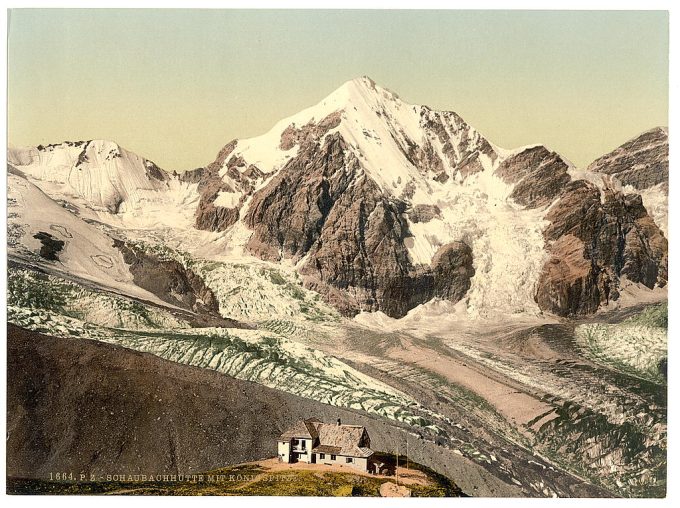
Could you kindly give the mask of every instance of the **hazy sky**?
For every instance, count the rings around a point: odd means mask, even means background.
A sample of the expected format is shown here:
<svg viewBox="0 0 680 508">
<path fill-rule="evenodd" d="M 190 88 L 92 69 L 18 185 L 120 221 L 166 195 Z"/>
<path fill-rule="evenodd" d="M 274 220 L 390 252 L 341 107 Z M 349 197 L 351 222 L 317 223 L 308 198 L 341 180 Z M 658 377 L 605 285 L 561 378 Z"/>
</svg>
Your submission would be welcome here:
<svg viewBox="0 0 680 508">
<path fill-rule="evenodd" d="M 668 90 L 668 16 L 666 12 L 606 11 L 342 11 L 102 10 L 12 10 L 9 21 L 8 88 L 9 142 L 17 146 L 95 138 L 111 139 L 168 169 L 190 169 L 212 161 L 221 147 L 234 137 L 248 137 L 266 132 L 275 122 L 319 101 L 347 80 L 366 74 L 408 102 L 455 111 L 494 143 L 507 148 L 542 142 L 580 166 L 650 127 L 667 124 Z"/>
</svg>

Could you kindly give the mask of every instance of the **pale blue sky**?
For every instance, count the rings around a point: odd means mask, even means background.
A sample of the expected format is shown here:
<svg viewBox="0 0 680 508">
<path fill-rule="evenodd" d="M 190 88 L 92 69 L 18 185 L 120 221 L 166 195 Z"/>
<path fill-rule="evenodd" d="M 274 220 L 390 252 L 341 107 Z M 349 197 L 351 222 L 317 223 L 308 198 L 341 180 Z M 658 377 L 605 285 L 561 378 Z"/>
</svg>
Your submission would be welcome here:
<svg viewBox="0 0 680 508">
<path fill-rule="evenodd" d="M 10 12 L 8 68 L 9 76 L 9 142 L 18 145 L 96 138 L 111 139 L 173 171 L 196 167 L 210 162 L 223 144 L 236 137 L 247 137 L 265 132 L 278 120 L 320 100 L 345 81 L 364 74 L 397 93 L 406 101 L 456 111 L 495 143 L 508 148 L 531 143 L 545 143 L 580 166 L 645 129 L 667 124 L 668 86 L 668 14 L 662 11 L 396 11 L 70 10 L 21 9 Z"/>
</svg>

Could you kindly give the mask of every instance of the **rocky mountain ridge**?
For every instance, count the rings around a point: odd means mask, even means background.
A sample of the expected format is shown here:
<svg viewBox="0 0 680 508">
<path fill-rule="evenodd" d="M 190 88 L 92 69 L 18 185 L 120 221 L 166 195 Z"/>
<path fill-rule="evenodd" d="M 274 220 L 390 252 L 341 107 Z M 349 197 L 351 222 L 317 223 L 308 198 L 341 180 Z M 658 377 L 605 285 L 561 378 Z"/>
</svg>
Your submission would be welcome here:
<svg viewBox="0 0 680 508">
<path fill-rule="evenodd" d="M 239 244 L 245 254 L 272 263 L 292 263 L 307 285 L 347 316 L 378 310 L 397 318 L 435 298 L 466 302 L 469 314 L 479 315 L 547 312 L 563 316 L 589 313 L 618 298 L 622 278 L 650 289 L 667 284 L 667 240 L 647 210 L 647 201 L 668 190 L 667 131 L 655 128 L 595 161 L 581 175 L 559 154 L 539 145 L 508 151 L 495 146 L 456 114 L 408 104 L 367 77 L 349 81 L 318 104 L 280 122 L 262 137 L 228 142 L 211 164 L 180 175 L 167 173 L 151 163 L 109 142 L 82 142 L 10 151 L 10 160 L 51 198 L 93 210 L 98 220 L 120 229 L 148 227 L 151 220 L 192 239 L 202 230 L 204 241 Z M 664 215 L 655 208 L 653 218 Z"/>
<path fill-rule="evenodd" d="M 669 166 L 668 157 L 668 132 L 666 128 L 658 127 L 647 131 L 594 161 L 588 166 L 587 170 L 614 176 L 623 185 L 629 185 L 639 190 L 647 189 L 656 185 L 663 184 L 668 191 Z"/>
</svg>

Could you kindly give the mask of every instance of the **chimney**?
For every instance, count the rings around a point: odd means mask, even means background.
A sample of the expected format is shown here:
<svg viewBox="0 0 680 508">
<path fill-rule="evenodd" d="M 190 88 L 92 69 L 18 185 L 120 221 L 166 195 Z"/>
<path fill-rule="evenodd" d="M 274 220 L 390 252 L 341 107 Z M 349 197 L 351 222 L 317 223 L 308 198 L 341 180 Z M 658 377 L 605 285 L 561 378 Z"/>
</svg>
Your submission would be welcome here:
<svg viewBox="0 0 680 508">
<path fill-rule="evenodd" d="M 337 420 L 337 425 L 340 426 L 341 424 L 341 420 L 339 417 Z"/>
</svg>

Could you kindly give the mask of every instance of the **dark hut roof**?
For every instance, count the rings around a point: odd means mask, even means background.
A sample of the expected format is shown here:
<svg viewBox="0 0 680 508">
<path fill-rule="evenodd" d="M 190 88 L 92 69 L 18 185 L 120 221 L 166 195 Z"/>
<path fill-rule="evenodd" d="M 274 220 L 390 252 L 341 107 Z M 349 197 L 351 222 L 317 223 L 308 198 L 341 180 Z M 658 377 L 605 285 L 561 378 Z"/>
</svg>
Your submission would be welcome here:
<svg viewBox="0 0 680 508">
<path fill-rule="evenodd" d="M 300 420 L 282 434 L 280 439 L 285 440 L 293 438 L 301 438 L 314 439 L 318 438 L 318 433 L 315 424 L 320 421 L 314 418 L 306 420 Z"/>
<path fill-rule="evenodd" d="M 324 445 L 341 449 L 337 454 L 357 457 L 369 457 L 373 452 L 368 448 L 359 446 L 365 430 L 364 426 L 348 425 L 342 425 L 322 423 L 317 423 L 316 426 L 319 437 L 319 446 Z"/>
</svg>

